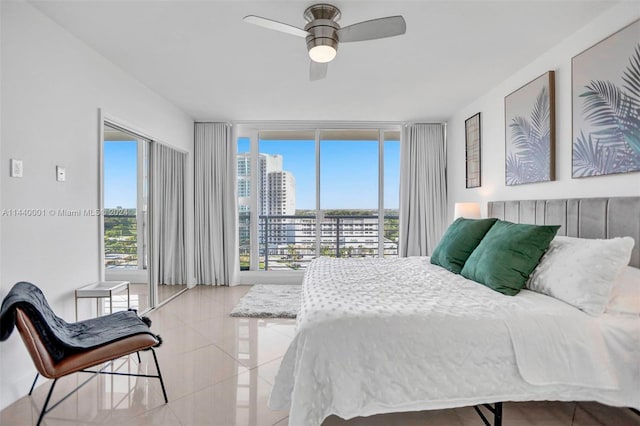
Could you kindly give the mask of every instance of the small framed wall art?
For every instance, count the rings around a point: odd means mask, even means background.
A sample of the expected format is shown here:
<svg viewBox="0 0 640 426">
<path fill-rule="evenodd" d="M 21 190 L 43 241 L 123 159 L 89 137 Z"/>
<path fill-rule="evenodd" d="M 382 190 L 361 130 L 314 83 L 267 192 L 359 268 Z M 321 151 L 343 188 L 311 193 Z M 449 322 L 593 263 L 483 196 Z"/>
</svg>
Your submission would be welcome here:
<svg viewBox="0 0 640 426">
<path fill-rule="evenodd" d="M 465 120 L 465 143 L 466 165 L 466 188 L 475 188 L 481 186 L 481 114 L 478 113 Z"/>
<path fill-rule="evenodd" d="M 507 186 L 539 182 L 551 181 L 555 179 L 555 92 L 554 71 L 548 71 L 505 97 L 505 182 Z"/>
<path fill-rule="evenodd" d="M 577 178 L 640 171 L 640 20 L 638 20 L 572 58 L 572 177 Z"/>
</svg>

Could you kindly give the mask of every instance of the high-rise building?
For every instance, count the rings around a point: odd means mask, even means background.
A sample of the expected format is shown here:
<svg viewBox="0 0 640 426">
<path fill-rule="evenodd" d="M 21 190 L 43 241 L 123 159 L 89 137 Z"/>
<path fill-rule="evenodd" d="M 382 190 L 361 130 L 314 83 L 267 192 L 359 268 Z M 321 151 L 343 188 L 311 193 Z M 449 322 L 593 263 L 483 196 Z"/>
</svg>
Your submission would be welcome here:
<svg viewBox="0 0 640 426">
<path fill-rule="evenodd" d="M 245 213 L 250 211 L 251 168 L 250 153 L 239 153 L 237 156 L 237 184 L 238 208 L 240 213 Z"/>
<path fill-rule="evenodd" d="M 269 215 L 280 214 L 270 210 L 269 205 L 269 195 L 270 191 L 269 176 L 272 173 L 282 173 L 283 159 L 281 155 L 261 154 L 258 159 L 258 215 Z M 240 212 L 249 212 L 250 208 L 251 182 L 252 171 L 251 168 L 251 153 L 237 153 L 237 180 L 238 202 Z M 284 172 L 289 174 L 294 183 L 293 191 L 289 191 L 287 195 L 287 204 L 293 206 L 293 212 L 289 214 L 295 214 L 295 181 L 291 172 Z"/>
<path fill-rule="evenodd" d="M 271 173 L 282 172 L 283 168 L 283 157 L 280 155 L 262 154 L 259 154 L 259 188 L 258 201 L 259 215 L 272 215 L 276 214 L 269 209 L 269 196 L 270 192 L 269 181 L 269 176 Z M 295 207 L 295 191 L 293 194 L 294 202 Z"/>
<path fill-rule="evenodd" d="M 272 216 L 295 215 L 296 208 L 295 187 L 295 179 L 292 173 L 283 170 L 283 157 L 279 155 L 264 154 L 260 153 L 258 159 L 257 181 L 258 196 L 257 209 L 258 216 Z M 251 166 L 251 153 L 238 153 L 237 158 L 237 184 L 239 217 L 239 237 L 241 245 L 246 244 L 250 241 L 250 226 L 251 182 L 252 173 Z M 268 224 L 268 245 L 281 244 L 287 241 L 286 234 L 287 220 L 275 218 Z M 259 226 L 259 241 L 264 241 L 265 229 Z"/>
<path fill-rule="evenodd" d="M 295 179 L 291 173 L 282 170 L 282 155 L 259 154 L 258 159 L 258 215 L 294 215 L 296 211 L 296 196 Z M 238 179 L 238 203 L 240 212 L 249 212 L 251 196 L 251 153 L 243 152 L 237 155 Z"/>
<path fill-rule="evenodd" d="M 292 173 L 285 171 L 273 171 L 268 174 L 267 209 L 270 215 L 275 215 L 279 216 L 286 215 L 295 215 L 296 209 L 295 188 L 296 190 L 295 179 Z"/>
</svg>

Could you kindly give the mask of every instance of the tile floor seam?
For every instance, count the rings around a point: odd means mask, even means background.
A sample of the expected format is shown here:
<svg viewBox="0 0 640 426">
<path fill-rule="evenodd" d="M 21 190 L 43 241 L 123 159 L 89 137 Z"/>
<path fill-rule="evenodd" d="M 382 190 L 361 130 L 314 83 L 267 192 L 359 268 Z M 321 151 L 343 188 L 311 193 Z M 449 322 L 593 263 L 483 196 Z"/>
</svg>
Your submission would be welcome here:
<svg viewBox="0 0 640 426">
<path fill-rule="evenodd" d="M 231 357 L 236 361 L 249 370 L 251 370 L 260 366 L 276 360 L 283 357 L 284 355 L 277 356 L 273 359 L 269 359 L 263 362 L 252 367 L 249 366 L 243 363 L 244 360 L 241 360 L 237 358 L 232 354 L 231 354 L 221 346 L 215 343 L 211 344 L 219 349 L 224 352 Z"/>
<path fill-rule="evenodd" d="M 232 354 L 230 353 L 221 346 L 219 346 L 215 343 L 213 343 L 211 344 L 220 350 L 240 364 L 244 367 L 248 369 L 251 369 L 243 364 L 242 364 L 241 360 L 240 360 Z"/>
<path fill-rule="evenodd" d="M 172 408 L 168 402 L 165 404 L 167 408 L 168 409 L 178 421 L 179 425 L 177 426 L 188 426 L 183 424 L 179 417 Z"/>
<path fill-rule="evenodd" d="M 230 380 L 248 372 L 250 370 L 248 370 L 232 375 L 228 376 L 221 380 L 216 381 L 212 383 L 209 383 L 187 394 L 181 396 L 172 400 L 170 399 L 168 403 L 169 405 L 173 402 L 179 401 L 210 388 L 218 385 L 228 380 Z"/>
<path fill-rule="evenodd" d="M 279 423 L 288 418 L 288 416 L 286 416 L 282 418 L 277 421 L 270 426 L 275 426 Z"/>
<path fill-rule="evenodd" d="M 258 370 L 258 376 L 260 377 L 267 382 L 272 386 L 275 384 L 270 379 L 266 378 L 263 375 L 262 376 Z M 283 359 L 282 358 L 281 356 L 280 358 L 278 358 L 263 364 L 261 365 L 263 366 L 268 363 Z M 250 371 L 254 369 L 257 369 L 261 366 L 257 366 L 255 367 L 248 370 Z"/>
</svg>

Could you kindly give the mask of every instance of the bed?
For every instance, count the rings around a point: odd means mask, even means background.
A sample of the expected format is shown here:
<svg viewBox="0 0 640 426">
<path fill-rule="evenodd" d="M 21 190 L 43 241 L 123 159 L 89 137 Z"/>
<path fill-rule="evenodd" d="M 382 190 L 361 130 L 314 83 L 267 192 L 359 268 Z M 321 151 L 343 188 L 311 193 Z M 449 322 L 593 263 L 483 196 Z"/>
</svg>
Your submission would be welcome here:
<svg viewBox="0 0 640 426">
<path fill-rule="evenodd" d="M 289 425 L 319 426 L 327 416 L 334 414 L 346 419 L 382 413 L 450 408 L 515 401 L 549 400 L 568 401 L 598 401 L 607 405 L 640 408 L 640 317 L 632 315 L 589 315 L 562 301 L 533 291 L 523 290 L 515 296 L 507 296 L 430 263 L 429 258 L 412 257 L 393 259 L 342 259 L 320 258 L 313 261 L 305 275 L 296 335 L 283 360 L 270 397 L 270 408 L 290 410 Z M 640 242 L 640 197 L 490 202 L 488 215 L 513 222 L 560 225 L 558 235 L 586 238 L 610 238 L 627 235 Z M 636 243 L 631 256 L 630 266 L 640 267 L 640 249 Z"/>
</svg>

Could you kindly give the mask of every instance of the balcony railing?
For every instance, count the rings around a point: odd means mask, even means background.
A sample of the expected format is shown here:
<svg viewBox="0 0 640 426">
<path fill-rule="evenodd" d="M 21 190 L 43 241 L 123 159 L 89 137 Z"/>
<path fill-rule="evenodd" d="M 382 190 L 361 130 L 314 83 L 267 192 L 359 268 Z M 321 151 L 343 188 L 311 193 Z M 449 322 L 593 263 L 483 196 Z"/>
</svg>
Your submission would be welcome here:
<svg viewBox="0 0 640 426">
<path fill-rule="evenodd" d="M 318 254 L 316 244 L 317 222 L 315 216 L 291 215 L 286 216 L 262 215 L 258 220 L 259 270 L 291 270 L 304 269 L 311 260 L 318 256 L 343 257 L 379 257 L 381 247 L 383 257 L 395 257 L 398 253 L 398 216 L 385 214 L 383 224 L 383 238 L 381 243 L 379 237 L 379 217 L 375 215 L 327 215 L 320 222 L 320 250 Z M 240 252 L 243 269 L 248 269 L 250 238 L 249 213 L 241 213 L 239 218 L 241 247 Z"/>
</svg>

